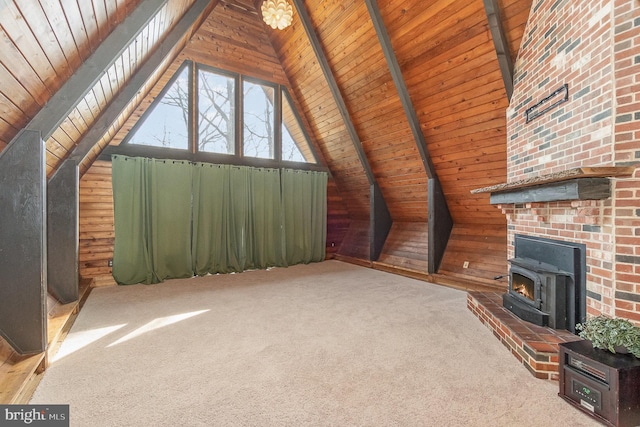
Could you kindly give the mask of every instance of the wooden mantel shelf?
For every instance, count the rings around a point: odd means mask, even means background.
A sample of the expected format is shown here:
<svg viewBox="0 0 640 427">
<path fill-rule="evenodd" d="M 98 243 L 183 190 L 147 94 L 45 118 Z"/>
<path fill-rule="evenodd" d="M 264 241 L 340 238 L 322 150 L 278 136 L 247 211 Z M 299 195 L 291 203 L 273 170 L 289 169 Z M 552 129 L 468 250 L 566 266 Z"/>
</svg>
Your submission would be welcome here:
<svg viewBox="0 0 640 427">
<path fill-rule="evenodd" d="M 509 183 L 502 183 L 491 186 L 470 190 L 472 194 L 487 193 L 523 188 L 538 185 L 563 181 L 578 178 L 614 177 L 629 176 L 633 174 L 635 167 L 631 166 L 629 167 L 588 167 L 576 168 L 552 174 L 543 175 Z"/>
<path fill-rule="evenodd" d="M 514 182 L 497 184 L 492 186 L 471 190 L 471 194 L 491 193 L 490 204 L 499 204 L 533 202 L 544 202 L 566 200 L 585 200 L 589 199 L 598 200 L 610 197 L 609 177 L 631 176 L 634 172 L 636 167 L 629 167 L 588 167 L 576 168 L 552 174 L 544 175 Z"/>
</svg>

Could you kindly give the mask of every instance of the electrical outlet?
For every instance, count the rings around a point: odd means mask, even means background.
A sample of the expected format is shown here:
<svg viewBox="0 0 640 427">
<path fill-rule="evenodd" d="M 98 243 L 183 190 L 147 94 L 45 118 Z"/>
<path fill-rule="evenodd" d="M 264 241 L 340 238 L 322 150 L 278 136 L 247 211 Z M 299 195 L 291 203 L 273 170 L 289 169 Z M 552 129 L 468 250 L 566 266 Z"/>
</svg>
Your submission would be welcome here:
<svg viewBox="0 0 640 427">
<path fill-rule="evenodd" d="M 464 261 L 463 264 L 463 268 L 465 268 L 465 269 L 469 267 L 469 263 L 468 261 Z"/>
<path fill-rule="evenodd" d="M 114 260 L 110 259 L 108 261 L 108 267 L 113 267 L 113 261 Z"/>
</svg>

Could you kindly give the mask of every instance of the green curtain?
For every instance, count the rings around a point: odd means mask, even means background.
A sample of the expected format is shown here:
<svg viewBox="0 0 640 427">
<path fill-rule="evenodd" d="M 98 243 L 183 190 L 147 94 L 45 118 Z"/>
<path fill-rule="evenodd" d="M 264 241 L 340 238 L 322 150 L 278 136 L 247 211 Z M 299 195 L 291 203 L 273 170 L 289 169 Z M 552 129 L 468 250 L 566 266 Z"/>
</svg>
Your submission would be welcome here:
<svg viewBox="0 0 640 427">
<path fill-rule="evenodd" d="M 248 241 L 247 250 L 251 264 L 251 268 L 263 269 L 273 266 L 287 266 L 286 262 L 282 237 L 283 233 L 280 173 L 278 169 L 264 169 L 249 169 L 249 181 L 251 188 L 249 192 L 250 204 L 248 223 L 249 228 L 247 234 Z"/>
<path fill-rule="evenodd" d="M 248 257 L 248 251 L 251 245 L 248 234 L 249 224 L 249 215 L 251 207 L 250 202 L 250 195 L 249 168 L 240 166 L 229 166 L 230 200 L 232 214 L 233 218 L 230 222 L 230 231 L 233 237 L 233 241 L 231 245 L 227 246 L 227 250 L 236 262 L 238 266 L 238 271 L 243 271 L 248 268 L 251 268 L 251 263 Z"/>
<path fill-rule="evenodd" d="M 249 269 L 283 266 L 324 260 L 326 236 L 326 196 L 327 176 L 326 172 L 310 172 L 184 162 L 113 156 L 113 179 L 116 232 L 113 274 L 119 284 L 156 283 L 165 279 L 220 273 L 239 272 Z"/>
<path fill-rule="evenodd" d="M 193 276 L 191 250 L 191 221 L 192 211 L 191 206 L 192 200 L 190 188 L 192 179 L 192 165 L 186 161 L 161 160 L 149 159 L 150 189 L 149 196 L 151 222 L 152 262 L 154 273 L 154 283 L 162 281 L 168 278 L 181 278 Z"/>
<path fill-rule="evenodd" d="M 229 165 L 195 164 L 193 176 L 193 228 L 192 249 L 195 275 L 204 275 L 215 272 L 224 273 L 235 271 L 241 271 L 236 257 L 232 257 L 233 253 L 226 251 L 229 246 L 235 245 L 234 233 L 232 232 L 234 219 L 230 201 Z"/>
<path fill-rule="evenodd" d="M 316 262 L 324 260 L 326 248 L 327 189 L 327 172 L 301 171 L 285 169 L 281 171 L 284 237 L 286 252 L 286 259 L 289 264 Z"/>
<path fill-rule="evenodd" d="M 157 283 L 169 278 L 192 277 L 191 242 L 191 191 L 191 165 L 187 162 L 113 156 L 114 215 L 115 219 L 115 238 L 113 276 L 119 284 L 148 283 Z"/>
<path fill-rule="evenodd" d="M 194 169 L 193 189 L 194 195 L 193 244 L 194 272 L 199 275 L 219 273 L 238 272 L 253 268 L 263 268 L 285 265 L 282 242 L 282 224 L 279 170 L 273 169 L 253 168 L 242 166 L 214 165 L 197 163 Z"/>
<path fill-rule="evenodd" d="M 215 165 L 199 163 L 194 166 L 194 173 L 193 190 L 194 194 L 193 241 L 192 249 L 194 256 L 194 272 L 199 275 L 235 272 L 240 272 L 246 269 L 246 245 L 244 237 L 246 230 L 246 219 L 248 208 L 246 170 L 228 165 Z"/>
<path fill-rule="evenodd" d="M 146 168 L 143 162 L 137 161 L 121 156 L 112 156 L 112 177 L 114 208 L 115 237 L 113 267 L 113 277 L 119 284 L 130 284 L 143 282 L 151 283 L 153 274 L 152 273 L 151 260 L 147 243 L 147 237 L 149 233 L 147 225 L 147 204 L 142 202 L 146 197 L 147 187 L 145 173 Z"/>
</svg>

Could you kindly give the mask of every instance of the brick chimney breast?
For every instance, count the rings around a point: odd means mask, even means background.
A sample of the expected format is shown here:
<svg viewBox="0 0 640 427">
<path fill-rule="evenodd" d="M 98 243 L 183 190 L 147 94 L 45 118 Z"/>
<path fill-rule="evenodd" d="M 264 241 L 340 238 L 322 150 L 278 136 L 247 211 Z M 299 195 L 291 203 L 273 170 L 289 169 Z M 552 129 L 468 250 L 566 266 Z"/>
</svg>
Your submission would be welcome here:
<svg viewBox="0 0 640 427">
<path fill-rule="evenodd" d="M 516 63 L 514 90 L 507 113 L 507 175 L 508 183 L 585 167 L 635 167 L 635 172 L 628 176 L 610 178 L 611 196 L 601 200 L 562 200 L 540 203 L 502 203 L 498 206 L 507 217 L 509 257 L 513 256 L 513 244 L 515 233 L 581 243 L 587 245 L 587 315 L 603 314 L 627 318 L 640 325 L 640 36 L 640 10 L 636 0 L 534 0 Z M 527 123 L 526 111 L 558 90 L 567 84 L 568 98 Z"/>
</svg>

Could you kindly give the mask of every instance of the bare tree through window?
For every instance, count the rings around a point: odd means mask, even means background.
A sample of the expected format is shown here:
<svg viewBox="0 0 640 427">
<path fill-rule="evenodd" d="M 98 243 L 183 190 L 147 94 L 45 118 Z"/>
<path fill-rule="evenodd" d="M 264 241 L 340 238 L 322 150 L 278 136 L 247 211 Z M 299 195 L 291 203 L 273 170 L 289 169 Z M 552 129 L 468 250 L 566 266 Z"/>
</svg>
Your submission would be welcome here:
<svg viewBox="0 0 640 427">
<path fill-rule="evenodd" d="M 130 138 L 129 143 L 136 144 L 170 148 L 187 149 L 189 145 L 188 118 L 189 68 L 185 67 L 173 82 L 161 99 L 145 117 Z M 181 117 L 183 120 L 175 120 L 176 116 Z"/>
<path fill-rule="evenodd" d="M 290 104 L 289 99 L 283 91 L 282 96 L 282 115 L 281 138 L 281 159 L 287 161 L 305 162 L 307 160 L 300 150 L 300 144 L 307 148 L 306 152 L 308 157 L 314 161 L 307 142 L 302 130 L 302 128 Z"/>
<path fill-rule="evenodd" d="M 282 123 L 276 124 L 275 105 L 276 85 L 258 83 L 243 79 L 241 98 L 242 109 L 236 102 L 236 86 L 237 78 L 207 69 L 198 67 L 193 91 L 197 96 L 197 110 L 194 115 L 197 122 L 197 151 L 232 155 L 236 155 L 236 146 L 240 144 L 243 156 L 270 159 L 276 159 L 276 142 L 275 125 L 279 126 L 281 139 L 280 148 L 280 159 L 287 161 L 304 162 L 316 162 L 296 114 L 284 89 L 278 88 L 282 93 Z M 191 86 L 191 64 L 183 67 L 164 92 L 128 137 L 127 143 L 171 148 L 186 149 L 190 148 Z M 241 109 L 242 142 L 238 144 L 236 132 L 236 119 Z"/>
<path fill-rule="evenodd" d="M 231 154 L 235 154 L 235 80 L 229 77 L 203 70 L 199 70 L 198 77 L 198 151 Z"/>
<path fill-rule="evenodd" d="M 251 157 L 266 158 L 275 159 L 274 128 L 274 97 L 275 91 L 273 87 L 254 83 L 247 81 L 243 81 L 243 155 Z"/>
</svg>

